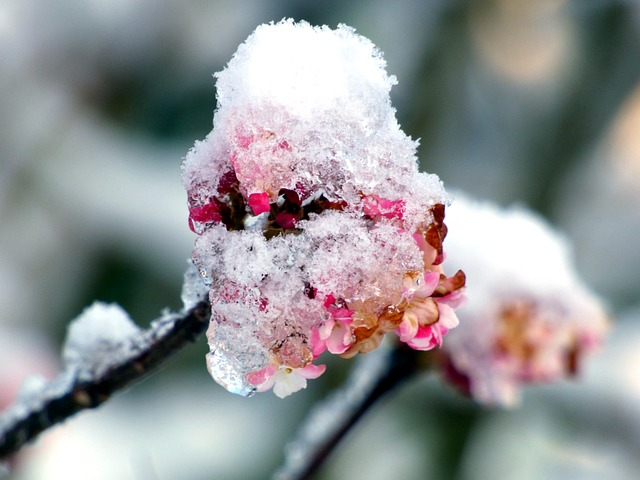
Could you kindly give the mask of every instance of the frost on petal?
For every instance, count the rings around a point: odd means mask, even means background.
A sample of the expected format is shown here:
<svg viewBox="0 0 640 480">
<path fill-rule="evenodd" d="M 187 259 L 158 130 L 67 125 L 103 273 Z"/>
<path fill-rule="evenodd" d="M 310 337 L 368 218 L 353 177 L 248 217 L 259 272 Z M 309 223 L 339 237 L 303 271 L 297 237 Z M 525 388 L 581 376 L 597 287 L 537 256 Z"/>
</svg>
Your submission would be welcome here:
<svg viewBox="0 0 640 480">
<path fill-rule="evenodd" d="M 448 221 L 452 231 L 448 238 L 448 261 L 463 262 L 466 271 L 473 280 L 474 288 L 469 291 L 467 304 L 459 310 L 460 326 L 451 332 L 444 343 L 444 349 L 448 358 L 443 371 L 445 378 L 467 390 L 478 401 L 491 404 L 512 405 L 518 401 L 522 385 L 538 382 L 554 382 L 576 374 L 584 360 L 601 342 L 607 326 L 606 315 L 599 299 L 582 284 L 574 269 L 567 240 L 553 230 L 540 218 L 521 208 L 502 209 L 460 197 L 449 209 Z M 454 305 L 457 301 L 454 295 L 450 300 Z"/>
<path fill-rule="evenodd" d="M 96 301 L 69 324 L 62 356 L 66 368 L 78 372 L 78 376 L 83 380 L 97 378 L 113 365 L 129 358 L 137 353 L 136 342 L 139 336 L 140 330 L 121 307 L 115 304 L 107 304 Z"/>
<path fill-rule="evenodd" d="M 285 20 L 276 24 L 261 25 L 238 49 L 224 70 L 216 74 L 218 103 L 212 132 L 189 151 L 183 165 L 183 182 L 186 188 L 192 230 L 197 234 L 192 259 L 208 288 L 212 305 L 208 365 L 214 379 L 232 391 L 246 395 L 256 390 L 255 374 L 270 365 L 279 368 L 269 379 L 276 393 L 287 394 L 302 387 L 305 376 L 300 376 L 323 351 L 348 357 L 377 348 L 385 334 L 397 332 L 405 314 L 415 317 L 415 329 L 400 336 L 409 342 L 422 327 L 438 322 L 438 308 L 420 313 L 418 305 L 439 302 L 465 286 L 443 275 L 444 211 L 449 199 L 437 176 L 417 171 L 416 142 L 401 131 L 388 95 L 396 80 L 387 74 L 383 56 L 370 41 L 343 25 L 334 30 Z M 454 322 L 447 316 L 447 327 L 439 324 L 436 345 Z M 405 288 L 407 274 L 416 283 Z M 294 369 L 286 376 L 282 368 Z"/>
</svg>

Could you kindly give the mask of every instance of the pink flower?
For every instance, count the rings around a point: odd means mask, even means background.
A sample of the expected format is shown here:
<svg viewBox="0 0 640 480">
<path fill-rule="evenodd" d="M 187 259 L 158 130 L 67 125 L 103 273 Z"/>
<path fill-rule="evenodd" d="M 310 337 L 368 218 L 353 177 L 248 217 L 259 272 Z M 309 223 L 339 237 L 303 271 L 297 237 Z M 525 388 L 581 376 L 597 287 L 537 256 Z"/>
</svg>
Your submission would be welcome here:
<svg viewBox="0 0 640 480">
<path fill-rule="evenodd" d="M 397 331 L 401 341 L 405 342 L 411 347 L 418 350 L 429 350 L 442 344 L 442 337 L 452 328 L 456 327 L 459 323 L 454 311 L 465 299 L 462 289 L 454 290 L 441 297 L 432 296 L 441 282 L 441 274 L 436 271 L 426 271 L 423 276 L 415 279 L 406 275 L 403 287 L 403 295 L 407 301 L 402 321 Z"/>
<path fill-rule="evenodd" d="M 273 388 L 274 394 L 280 398 L 284 398 L 302 389 L 306 388 L 307 384 L 307 379 L 315 379 L 322 375 L 326 369 L 325 365 L 317 365 L 309 364 L 302 368 L 292 368 L 287 366 L 281 365 L 277 367 L 270 365 L 259 371 L 248 375 L 247 380 L 251 383 L 257 386 L 257 392 L 263 392 Z"/>
</svg>

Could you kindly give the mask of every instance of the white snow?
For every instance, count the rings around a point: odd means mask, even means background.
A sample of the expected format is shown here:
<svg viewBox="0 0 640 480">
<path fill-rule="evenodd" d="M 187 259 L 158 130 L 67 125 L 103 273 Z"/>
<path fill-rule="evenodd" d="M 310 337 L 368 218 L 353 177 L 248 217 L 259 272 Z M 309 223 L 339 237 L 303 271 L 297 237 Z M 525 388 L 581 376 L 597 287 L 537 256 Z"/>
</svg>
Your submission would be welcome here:
<svg viewBox="0 0 640 480">
<path fill-rule="evenodd" d="M 418 172 L 416 154 L 417 143 L 403 133 L 398 124 L 389 97 L 390 87 L 396 83 L 395 77 L 387 75 L 385 62 L 380 51 L 367 39 L 355 33 L 352 28 L 341 24 L 336 30 L 285 20 L 276 24 L 261 25 L 240 47 L 224 70 L 216 74 L 218 107 L 214 116 L 214 129 L 204 141 L 198 142 L 187 156 L 184 165 L 184 182 L 189 191 L 196 183 L 201 194 L 212 193 L 220 177 L 233 167 L 245 194 L 267 192 L 274 202 L 280 188 L 294 189 L 301 185 L 310 196 L 322 189 L 329 198 L 341 198 L 349 203 L 358 202 L 360 193 L 375 194 L 391 200 L 404 199 L 414 214 L 435 203 L 446 203 L 447 197 L 437 176 Z"/>
<path fill-rule="evenodd" d="M 127 359 L 138 353 L 136 341 L 141 331 L 119 305 L 95 302 L 70 323 L 62 355 L 65 368 L 78 371 L 78 379 L 87 380 L 99 377 L 110 367 Z"/>
</svg>

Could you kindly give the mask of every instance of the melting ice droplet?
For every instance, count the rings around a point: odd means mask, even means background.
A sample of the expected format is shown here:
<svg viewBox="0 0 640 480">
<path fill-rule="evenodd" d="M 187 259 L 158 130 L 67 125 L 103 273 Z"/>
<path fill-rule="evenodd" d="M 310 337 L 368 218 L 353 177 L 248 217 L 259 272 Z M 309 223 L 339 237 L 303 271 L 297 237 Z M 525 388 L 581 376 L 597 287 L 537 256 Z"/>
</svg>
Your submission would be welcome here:
<svg viewBox="0 0 640 480">
<path fill-rule="evenodd" d="M 458 322 L 451 312 L 463 297 L 464 273 L 448 278 L 442 275 L 445 206 L 449 200 L 438 177 L 417 171 L 416 143 L 400 130 L 388 93 L 397 80 L 387 74 L 385 61 L 372 43 L 345 25 L 332 29 L 287 21 L 260 26 L 238 49 L 226 68 L 216 75 L 218 103 L 212 132 L 186 155 L 182 178 L 188 194 L 190 226 L 198 235 L 192 260 L 210 284 L 211 317 L 208 364 L 212 376 L 228 390 L 245 395 L 271 387 L 282 396 L 307 385 L 302 379 L 318 377 L 324 371 L 313 363 L 324 352 L 350 357 L 376 348 L 386 333 L 397 332 L 402 342 L 425 351 L 441 344 L 443 335 Z M 418 288 L 406 289 L 407 279 L 420 279 Z"/>
</svg>

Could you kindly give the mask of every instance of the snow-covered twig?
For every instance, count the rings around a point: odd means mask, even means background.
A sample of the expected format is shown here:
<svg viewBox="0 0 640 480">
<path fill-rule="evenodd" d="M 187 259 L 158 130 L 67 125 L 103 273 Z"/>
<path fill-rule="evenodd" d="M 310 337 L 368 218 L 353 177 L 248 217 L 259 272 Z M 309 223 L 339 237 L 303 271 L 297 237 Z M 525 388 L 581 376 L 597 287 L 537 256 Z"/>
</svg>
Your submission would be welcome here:
<svg viewBox="0 0 640 480">
<path fill-rule="evenodd" d="M 327 399 L 315 407 L 285 450 L 285 463 L 273 477 L 278 480 L 299 480 L 311 478 L 343 439 L 366 413 L 386 394 L 429 367 L 432 357 L 427 353 L 414 350 L 403 344 L 398 344 L 390 348 L 367 355 L 357 366 L 343 388 L 334 393 Z"/>
<path fill-rule="evenodd" d="M 0 417 L 0 460 L 14 453 L 47 429 L 65 420 L 81 410 L 97 407 L 106 401 L 114 394 L 140 380 L 154 371 L 174 354 L 201 336 L 209 324 L 210 314 L 210 303 L 203 298 L 176 314 L 165 314 L 153 323 L 151 327 L 141 332 L 132 347 L 131 353 L 100 369 L 100 374 L 93 376 L 84 375 L 74 368 L 67 368 L 56 378 L 45 385 L 41 385 L 36 394 L 30 394 L 28 399 L 21 399 Z"/>
</svg>

